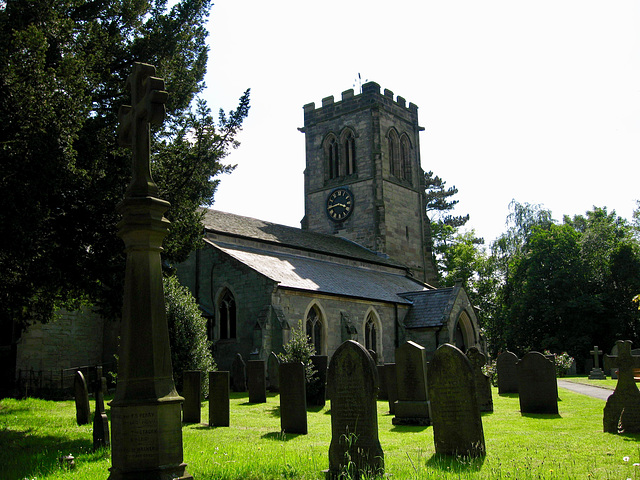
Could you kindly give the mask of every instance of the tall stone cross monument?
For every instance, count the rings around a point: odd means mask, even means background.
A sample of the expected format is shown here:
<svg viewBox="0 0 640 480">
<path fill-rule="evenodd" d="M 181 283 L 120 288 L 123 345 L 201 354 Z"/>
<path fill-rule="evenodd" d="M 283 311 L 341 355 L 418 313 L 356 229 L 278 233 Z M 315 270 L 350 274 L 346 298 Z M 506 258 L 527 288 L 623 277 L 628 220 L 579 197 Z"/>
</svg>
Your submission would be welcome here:
<svg viewBox="0 0 640 480">
<path fill-rule="evenodd" d="M 127 254 L 117 384 L 114 399 L 110 402 L 112 423 L 112 463 L 109 480 L 137 479 L 154 480 L 177 479 L 193 479 L 186 471 L 183 455 L 181 423 L 181 406 L 183 398 L 178 395 L 173 380 L 168 329 L 164 301 L 160 252 L 170 223 L 163 216 L 169 206 L 168 202 L 155 197 L 158 190 L 150 174 L 149 157 L 149 123 L 160 124 L 164 118 L 166 100 L 168 96 L 162 79 L 154 77 L 155 67 L 137 62 L 127 82 L 131 89 L 132 106 L 122 106 L 119 115 L 120 125 L 118 134 L 120 144 L 133 149 L 133 179 L 118 209 L 123 217 L 119 225 L 119 235 L 124 241 Z"/>
</svg>

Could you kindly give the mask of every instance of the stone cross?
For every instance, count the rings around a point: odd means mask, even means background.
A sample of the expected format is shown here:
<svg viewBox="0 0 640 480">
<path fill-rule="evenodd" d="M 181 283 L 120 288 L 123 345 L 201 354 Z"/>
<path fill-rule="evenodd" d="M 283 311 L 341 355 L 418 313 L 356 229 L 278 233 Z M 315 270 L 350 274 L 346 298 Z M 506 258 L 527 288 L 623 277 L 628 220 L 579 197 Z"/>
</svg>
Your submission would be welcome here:
<svg viewBox="0 0 640 480">
<path fill-rule="evenodd" d="M 599 355 L 603 353 L 603 351 L 598 349 L 598 346 L 594 346 L 594 349 L 590 351 L 590 355 L 591 353 L 594 357 L 594 368 L 599 368 Z"/>
<path fill-rule="evenodd" d="M 131 147 L 133 151 L 133 177 L 127 191 L 127 195 L 137 197 L 154 196 L 158 193 L 158 189 L 151 176 L 150 169 L 150 124 L 162 124 L 165 113 L 165 104 L 168 98 L 163 79 L 155 77 L 156 70 L 154 66 L 142 63 L 135 63 L 133 71 L 127 80 L 127 85 L 131 90 L 131 105 L 121 105 L 119 112 L 118 142 L 122 146 Z"/>
<path fill-rule="evenodd" d="M 618 351 L 618 356 L 605 355 L 605 369 L 618 368 L 618 383 L 616 387 L 616 391 L 620 388 L 627 388 L 632 385 L 636 390 L 633 369 L 636 368 L 640 368 L 640 356 L 635 356 L 631 354 L 631 341 L 617 341 Z"/>
<path fill-rule="evenodd" d="M 618 356 L 605 355 L 605 368 L 619 368 L 618 381 L 614 392 L 607 400 L 603 413 L 603 431 L 610 433 L 640 433 L 640 392 L 635 384 L 633 368 L 640 368 L 640 357 L 631 355 L 631 341 L 616 341 Z"/>
</svg>

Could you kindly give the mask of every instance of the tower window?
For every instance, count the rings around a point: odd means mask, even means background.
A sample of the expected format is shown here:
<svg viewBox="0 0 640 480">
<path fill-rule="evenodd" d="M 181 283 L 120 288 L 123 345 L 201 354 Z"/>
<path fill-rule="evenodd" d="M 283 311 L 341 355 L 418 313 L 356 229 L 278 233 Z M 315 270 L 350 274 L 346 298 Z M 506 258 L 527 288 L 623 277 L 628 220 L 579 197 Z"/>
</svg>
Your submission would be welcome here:
<svg viewBox="0 0 640 480">
<path fill-rule="evenodd" d="M 325 165 L 325 179 L 332 179 L 336 178 L 340 175 L 340 171 L 339 164 L 340 166 L 338 143 L 335 136 L 332 134 L 326 138 L 324 143 Z"/>
<path fill-rule="evenodd" d="M 405 135 L 403 135 L 400 144 L 400 170 L 397 176 L 403 180 L 411 182 L 411 146 L 408 137 Z"/>
<path fill-rule="evenodd" d="M 389 162 L 390 174 L 395 177 L 399 178 L 401 170 L 400 159 L 399 145 L 398 136 L 395 130 L 393 129 L 389 132 L 388 136 Z"/>
<path fill-rule="evenodd" d="M 350 175 L 354 174 L 356 170 L 355 141 L 355 137 L 352 131 L 349 130 L 343 138 L 343 147 L 344 159 L 343 157 L 344 169 L 345 175 Z"/>
</svg>

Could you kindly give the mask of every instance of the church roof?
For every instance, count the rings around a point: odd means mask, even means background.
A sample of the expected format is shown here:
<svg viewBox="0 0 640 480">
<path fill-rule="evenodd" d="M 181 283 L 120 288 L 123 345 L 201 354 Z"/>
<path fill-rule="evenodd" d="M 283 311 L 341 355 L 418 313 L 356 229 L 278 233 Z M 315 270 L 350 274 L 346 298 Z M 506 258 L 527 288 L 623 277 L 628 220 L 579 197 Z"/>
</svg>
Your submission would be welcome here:
<svg viewBox="0 0 640 480">
<path fill-rule="evenodd" d="M 302 249 L 312 252 L 325 253 L 330 255 L 396 267 L 405 268 L 402 264 L 346 239 L 335 236 L 318 233 L 256 219 L 215 210 L 207 209 L 203 222 L 207 232 L 216 232 L 231 236 L 250 239 L 285 247 L 290 247 L 296 249 Z"/>
<path fill-rule="evenodd" d="M 455 297 L 459 288 L 455 287 L 451 287 L 432 290 L 415 292 L 400 293 L 400 296 L 411 302 L 412 307 L 403 321 L 406 328 L 419 328 L 438 327 L 447 323 L 449 318 Z"/>
<path fill-rule="evenodd" d="M 400 293 L 425 288 L 423 284 L 407 276 L 391 271 L 360 267 L 313 257 L 257 248 L 207 239 L 207 242 L 256 271 L 278 283 L 280 287 L 337 295 L 406 304 L 411 304 L 411 299 L 399 295 Z"/>
</svg>

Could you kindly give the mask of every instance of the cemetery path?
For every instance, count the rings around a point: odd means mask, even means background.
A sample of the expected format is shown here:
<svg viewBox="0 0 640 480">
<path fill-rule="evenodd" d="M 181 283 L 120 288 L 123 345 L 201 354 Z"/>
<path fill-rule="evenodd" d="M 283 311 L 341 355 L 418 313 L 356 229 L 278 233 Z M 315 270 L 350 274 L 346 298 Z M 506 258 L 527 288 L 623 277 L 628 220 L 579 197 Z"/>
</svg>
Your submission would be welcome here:
<svg viewBox="0 0 640 480">
<path fill-rule="evenodd" d="M 558 379 L 558 387 L 564 388 L 571 391 L 606 401 L 613 392 L 613 390 L 605 388 L 572 382 Z"/>
</svg>

